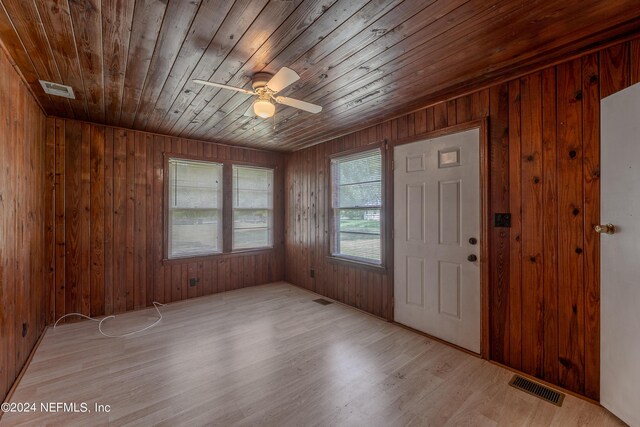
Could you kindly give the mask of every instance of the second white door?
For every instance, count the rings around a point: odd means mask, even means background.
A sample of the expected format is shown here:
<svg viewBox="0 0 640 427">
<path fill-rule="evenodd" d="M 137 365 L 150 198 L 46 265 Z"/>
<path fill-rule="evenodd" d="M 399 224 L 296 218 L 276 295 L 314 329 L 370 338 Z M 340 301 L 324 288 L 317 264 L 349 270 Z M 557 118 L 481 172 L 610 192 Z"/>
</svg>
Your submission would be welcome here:
<svg viewBox="0 0 640 427">
<path fill-rule="evenodd" d="M 481 320 L 480 275 L 480 186 L 479 163 L 479 129 L 466 131 L 399 146 L 394 149 L 394 315 L 396 321 L 475 352 L 480 353 Z"/>
<path fill-rule="evenodd" d="M 640 252 L 640 131 L 640 83 L 629 87 L 601 100 L 601 219 L 604 224 L 611 222 L 616 228 L 614 235 L 603 233 L 600 240 L 601 254 L 600 262 L 601 270 L 601 370 L 600 403 L 631 426 L 640 426 L 640 313 L 638 306 L 640 299 L 640 264 L 637 257 Z"/>
</svg>

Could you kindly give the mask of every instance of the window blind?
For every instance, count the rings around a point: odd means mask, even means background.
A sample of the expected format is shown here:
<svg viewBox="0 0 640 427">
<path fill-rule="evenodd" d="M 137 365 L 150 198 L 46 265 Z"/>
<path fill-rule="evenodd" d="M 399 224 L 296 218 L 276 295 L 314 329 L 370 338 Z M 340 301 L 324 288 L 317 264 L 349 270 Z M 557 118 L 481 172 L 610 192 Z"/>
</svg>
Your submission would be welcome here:
<svg viewBox="0 0 640 427">
<path fill-rule="evenodd" d="M 233 176 L 233 249 L 238 250 L 269 247 L 273 247 L 273 181 L 274 173 L 273 169 L 234 165 L 232 170 Z"/>
<path fill-rule="evenodd" d="M 222 252 L 222 164 L 178 159 L 169 159 L 168 240 L 168 258 L 179 258 L 217 253 Z"/>
</svg>

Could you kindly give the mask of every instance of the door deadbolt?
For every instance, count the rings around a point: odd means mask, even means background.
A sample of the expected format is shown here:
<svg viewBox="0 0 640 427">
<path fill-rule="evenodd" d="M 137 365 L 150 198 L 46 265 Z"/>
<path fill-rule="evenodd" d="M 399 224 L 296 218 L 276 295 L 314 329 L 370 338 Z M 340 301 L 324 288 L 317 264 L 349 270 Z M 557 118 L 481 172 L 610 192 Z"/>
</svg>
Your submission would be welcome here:
<svg viewBox="0 0 640 427">
<path fill-rule="evenodd" d="M 597 233 L 604 234 L 614 234 L 616 230 L 616 227 L 612 224 L 608 223 L 610 224 L 599 225 L 595 225 L 594 229 Z"/>
<path fill-rule="evenodd" d="M 477 239 L 473 237 L 469 238 L 469 243 L 472 245 L 476 245 L 477 243 Z"/>
<path fill-rule="evenodd" d="M 477 261 L 477 256 L 474 254 L 472 254 L 467 257 L 467 259 L 468 261 L 473 262 Z"/>
</svg>

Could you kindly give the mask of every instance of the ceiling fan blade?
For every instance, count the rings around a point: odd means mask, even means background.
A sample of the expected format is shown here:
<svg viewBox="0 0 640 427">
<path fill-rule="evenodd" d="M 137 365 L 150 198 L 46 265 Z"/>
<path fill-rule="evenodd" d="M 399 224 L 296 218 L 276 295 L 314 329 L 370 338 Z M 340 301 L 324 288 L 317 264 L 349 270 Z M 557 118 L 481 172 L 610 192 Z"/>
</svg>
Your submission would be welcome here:
<svg viewBox="0 0 640 427">
<path fill-rule="evenodd" d="M 232 90 L 240 92 L 251 95 L 255 95 L 257 94 L 253 91 L 245 89 L 212 82 L 197 79 L 192 82 L 196 83 L 209 86 Z"/>
<path fill-rule="evenodd" d="M 278 97 L 274 97 L 277 103 L 278 103 L 296 108 L 312 113 L 316 114 L 322 111 L 322 107 L 320 106 L 296 99 L 280 96 Z"/>
<path fill-rule="evenodd" d="M 278 92 L 300 79 L 299 75 L 293 70 L 286 67 L 283 67 L 271 78 L 266 86 L 274 92 Z"/>
</svg>

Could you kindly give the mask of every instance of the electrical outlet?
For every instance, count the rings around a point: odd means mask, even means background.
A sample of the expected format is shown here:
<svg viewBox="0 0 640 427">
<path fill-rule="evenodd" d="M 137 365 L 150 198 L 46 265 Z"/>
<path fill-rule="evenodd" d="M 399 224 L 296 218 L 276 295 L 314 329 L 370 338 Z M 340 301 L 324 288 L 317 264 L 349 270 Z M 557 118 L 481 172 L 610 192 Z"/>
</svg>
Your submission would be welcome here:
<svg viewBox="0 0 640 427">
<path fill-rule="evenodd" d="M 315 277 L 315 270 L 316 269 L 312 268 L 310 270 L 310 277 L 313 278 Z"/>
<path fill-rule="evenodd" d="M 511 214 L 509 213 L 496 213 L 494 219 L 494 225 L 495 227 L 504 228 L 510 228 L 511 226 Z"/>
</svg>

